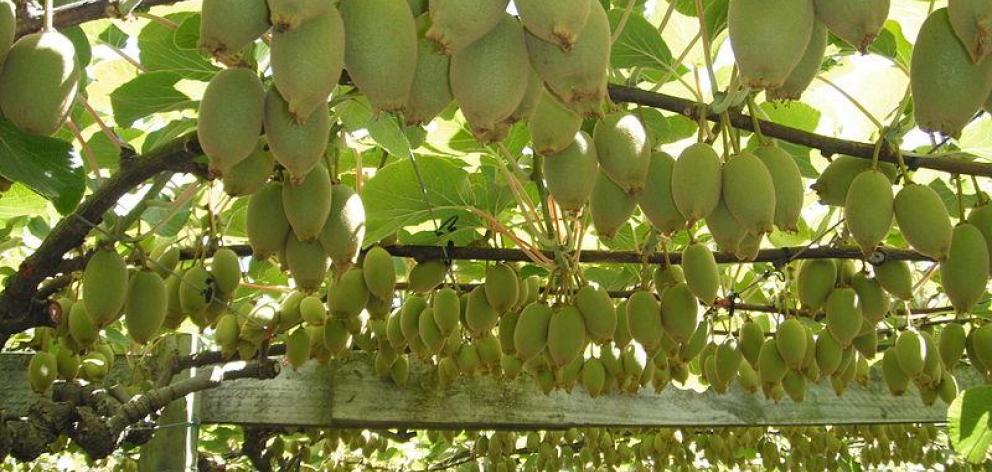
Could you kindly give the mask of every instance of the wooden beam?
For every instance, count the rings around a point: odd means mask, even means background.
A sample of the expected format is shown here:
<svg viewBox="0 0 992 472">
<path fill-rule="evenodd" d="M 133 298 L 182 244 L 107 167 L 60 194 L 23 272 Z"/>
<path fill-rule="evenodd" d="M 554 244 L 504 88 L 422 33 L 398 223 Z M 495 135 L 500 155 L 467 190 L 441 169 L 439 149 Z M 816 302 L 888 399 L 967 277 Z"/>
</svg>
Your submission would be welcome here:
<svg viewBox="0 0 992 472">
<path fill-rule="evenodd" d="M 544 396 L 526 374 L 512 381 L 485 376 L 460 379 L 446 389 L 437 389 L 435 370 L 424 362 L 413 361 L 408 385 L 402 388 L 373 374 L 370 355 L 360 353 L 323 365 L 311 361 L 297 372 L 287 367 L 273 380 L 235 380 L 199 394 L 199 422 L 207 424 L 233 424 L 373 428 L 478 429 L 544 430 L 586 426 L 637 427 L 697 427 L 893 423 L 941 423 L 945 421 L 946 405 L 940 402 L 927 408 L 913 388 L 902 397 L 891 397 L 878 369 L 873 369 L 868 386 L 852 385 L 842 397 L 836 397 L 827 381 L 808 385 L 806 401 L 798 404 L 786 399 L 774 404 L 759 394 L 745 393 L 735 384 L 726 395 L 682 389 L 672 385 L 659 394 L 644 388 L 637 395 L 613 394 L 591 399 L 580 386 L 570 393 L 559 391 Z M 10 381 L 0 383 L 0 408 L 17 415 L 38 398 L 28 387 L 25 376 L 29 354 L 7 353 L 0 355 L 0 374 Z M 982 376 L 971 367 L 961 366 L 956 375 L 961 389 L 984 383 Z M 125 373 L 126 361 L 114 364 L 117 376 Z"/>
</svg>

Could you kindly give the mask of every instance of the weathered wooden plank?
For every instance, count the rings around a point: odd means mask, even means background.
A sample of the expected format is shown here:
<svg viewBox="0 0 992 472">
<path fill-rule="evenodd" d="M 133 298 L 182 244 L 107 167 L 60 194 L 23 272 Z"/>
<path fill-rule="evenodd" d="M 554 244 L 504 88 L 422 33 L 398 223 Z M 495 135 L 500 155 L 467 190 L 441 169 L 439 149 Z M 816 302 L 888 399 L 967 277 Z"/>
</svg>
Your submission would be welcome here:
<svg viewBox="0 0 992 472">
<path fill-rule="evenodd" d="M 526 376 L 510 382 L 485 376 L 459 380 L 444 391 L 436 389 L 433 369 L 418 362 L 413 364 L 409 385 L 403 389 L 374 375 L 369 357 L 356 354 L 349 359 L 323 366 L 310 362 L 299 371 L 287 369 L 273 380 L 237 380 L 202 395 L 203 422 L 220 423 L 320 426 L 527 429 L 550 429 L 577 426 L 620 426 L 641 427 L 666 426 L 791 425 L 918 422 L 932 423 L 945 421 L 946 405 L 924 406 L 915 390 L 901 397 L 890 396 L 878 371 L 873 371 L 872 380 L 866 388 L 854 384 L 842 397 L 837 397 L 827 381 L 808 387 L 806 401 L 798 404 L 786 399 L 778 403 L 767 401 L 761 396 L 745 393 L 735 386 L 726 395 L 677 389 L 673 385 L 659 394 L 645 388 L 637 395 L 614 394 L 592 399 L 580 387 L 571 393 L 559 392 L 544 396 Z M 969 368 L 960 368 L 957 377 L 962 388 L 982 383 L 981 375 Z"/>
<path fill-rule="evenodd" d="M 434 369 L 422 363 L 413 361 L 409 383 L 404 389 L 374 375 L 368 355 L 359 354 L 324 366 L 311 361 L 297 372 L 287 367 L 277 378 L 269 380 L 239 379 L 199 395 L 199 422 L 214 423 L 307 426 L 514 429 L 552 429 L 576 426 L 624 426 L 633 427 L 851 424 L 864 423 L 937 423 L 945 421 L 946 405 L 940 403 L 926 408 L 913 388 L 904 397 L 892 397 L 876 369 L 868 386 L 852 385 L 842 398 L 835 395 L 827 381 L 808 385 L 806 401 L 797 405 L 786 398 L 777 404 L 733 387 L 727 395 L 681 389 L 671 386 L 659 394 L 644 388 L 638 395 L 614 394 L 592 399 L 580 387 L 569 393 L 542 394 L 526 375 L 512 382 L 484 376 L 460 379 L 444 391 L 436 388 Z M 0 375 L 9 380 L 0 384 L 0 407 L 14 413 L 24 411 L 36 397 L 22 380 L 29 356 L 21 354 L 0 354 Z M 956 372 L 961 389 L 982 383 L 982 375 L 964 365 Z"/>
<path fill-rule="evenodd" d="M 197 437 L 196 430 L 192 420 L 193 403 L 198 397 L 194 395 L 175 400 L 164 408 L 158 420 L 158 428 L 150 441 L 142 446 L 138 463 L 138 472 L 182 472 L 196 470 Z M 189 335 L 167 337 L 157 348 L 160 352 L 164 350 L 173 350 L 179 355 L 188 355 L 196 351 L 197 339 Z M 173 381 L 185 380 L 193 376 L 193 369 L 188 369 L 174 376 Z M 163 364 L 168 361 L 169 357 L 162 357 Z"/>
<path fill-rule="evenodd" d="M 12 414 L 19 415 L 26 413 L 29 406 L 44 397 L 33 392 L 28 384 L 27 375 L 27 367 L 33 354 L 18 352 L 14 353 L 4 352 L 0 354 L 0 380 L 0 408 Z M 122 356 L 117 356 L 108 379 L 109 383 L 126 379 L 128 375 L 127 360 Z M 51 399 L 50 391 L 45 395 Z"/>
</svg>

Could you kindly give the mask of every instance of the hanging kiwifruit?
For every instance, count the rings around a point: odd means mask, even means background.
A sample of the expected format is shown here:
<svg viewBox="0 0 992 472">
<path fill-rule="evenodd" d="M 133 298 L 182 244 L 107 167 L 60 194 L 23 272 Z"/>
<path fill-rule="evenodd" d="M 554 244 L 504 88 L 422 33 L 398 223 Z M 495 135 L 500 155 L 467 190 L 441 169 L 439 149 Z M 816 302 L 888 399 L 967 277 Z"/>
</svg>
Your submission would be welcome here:
<svg viewBox="0 0 992 472">
<path fill-rule="evenodd" d="M 815 20 L 813 0 L 731 0 L 729 4 L 728 19 L 730 41 L 744 85 L 754 89 L 770 88 L 781 86 L 803 57 L 811 37 Z"/>
<path fill-rule="evenodd" d="M 27 133 L 41 135 L 51 135 L 61 128 L 74 102 L 79 82 L 79 72 L 75 57 L 76 53 L 72 42 L 68 37 L 54 31 L 27 34 L 17 40 L 6 55 L 0 75 L 0 109 L 5 117 L 21 130 Z"/>
</svg>

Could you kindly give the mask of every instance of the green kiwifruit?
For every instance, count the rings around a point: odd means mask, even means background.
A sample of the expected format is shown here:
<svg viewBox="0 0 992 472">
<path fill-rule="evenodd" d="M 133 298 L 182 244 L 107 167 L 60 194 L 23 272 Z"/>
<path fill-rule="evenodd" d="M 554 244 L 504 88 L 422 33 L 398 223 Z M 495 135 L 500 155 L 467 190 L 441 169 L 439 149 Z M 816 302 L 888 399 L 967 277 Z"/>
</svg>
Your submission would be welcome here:
<svg viewBox="0 0 992 472">
<path fill-rule="evenodd" d="M 167 314 L 163 326 L 166 329 L 173 330 L 178 329 L 181 324 L 185 320 L 186 314 L 181 305 L 180 294 L 180 287 L 184 273 L 182 270 L 176 270 L 165 279 L 167 299 Z"/>
<path fill-rule="evenodd" d="M 990 253 L 990 264 L 992 264 L 992 204 L 984 203 L 972 209 L 967 216 L 967 222 L 973 225 L 979 229 L 985 238 L 987 244 L 987 248 Z"/>
<path fill-rule="evenodd" d="M 258 138 L 261 132 L 265 105 L 265 90 L 255 71 L 241 68 L 223 70 L 214 76 L 207 86 L 200 104 L 197 125 L 197 136 L 204 153 L 209 159 L 211 172 L 215 175 L 225 175 L 236 165 L 245 159 L 256 150 Z"/>
<path fill-rule="evenodd" d="M 365 307 L 368 302 L 370 294 L 366 284 L 363 269 L 354 267 L 346 271 L 333 281 L 329 283 L 328 290 L 328 303 L 329 307 L 333 312 L 344 313 L 351 315 L 358 315 Z"/>
<path fill-rule="evenodd" d="M 666 265 L 664 266 L 659 266 L 655 271 L 653 277 L 656 293 L 661 296 L 664 289 L 678 284 L 685 283 L 685 277 L 684 272 L 681 266 L 673 265 Z"/>
<path fill-rule="evenodd" d="M 225 57 L 234 56 L 254 41 L 259 38 L 270 28 L 269 17 L 270 13 L 266 0 L 203 0 L 201 8 L 200 31 L 198 42 L 199 48 L 208 54 L 218 57 Z"/>
<path fill-rule="evenodd" d="M 992 365 L 992 324 L 986 324 L 972 331 L 969 340 L 975 355 L 969 357 L 975 357 L 983 367 L 987 368 Z"/>
<path fill-rule="evenodd" d="M 795 371 L 788 371 L 782 381 L 782 388 L 795 403 L 801 403 L 805 400 L 806 384 L 806 377 Z"/>
<path fill-rule="evenodd" d="M 864 356 L 870 358 L 874 358 L 877 353 L 878 347 L 878 338 L 877 331 L 875 331 L 875 325 L 866 320 L 862 328 L 863 334 L 860 334 L 852 343 L 853 347 Z"/>
<path fill-rule="evenodd" d="M 826 314 L 826 328 L 839 344 L 846 349 L 860 333 L 863 321 L 858 303 L 856 291 L 851 288 L 835 288 L 830 293 L 826 300 L 824 307 Z"/>
<path fill-rule="evenodd" d="M 938 340 L 938 349 L 945 368 L 948 372 L 952 372 L 960 360 L 965 350 L 966 340 L 966 335 L 963 325 L 958 323 L 949 323 L 941 329 Z"/>
<path fill-rule="evenodd" d="M 564 51 L 556 44 L 548 42 L 528 32 L 525 37 L 530 61 L 534 68 L 541 76 L 549 89 L 567 106 L 581 115 L 590 116 L 599 116 L 601 104 L 606 95 L 607 79 L 607 71 L 610 62 L 611 38 L 610 22 L 605 10 L 598 2 L 590 2 L 587 20 L 570 50 Z"/>
<path fill-rule="evenodd" d="M 55 31 L 28 34 L 18 39 L 6 54 L 0 76 L 0 109 L 5 117 L 23 132 L 39 135 L 51 135 L 60 129 L 72 106 L 78 87 L 80 73 L 75 60 L 75 48 L 69 38 Z"/>
<path fill-rule="evenodd" d="M 153 270 L 163 278 L 174 272 L 179 262 L 181 255 L 181 249 L 167 241 L 155 247 L 149 255 L 149 258 L 145 264 L 149 269 Z"/>
<path fill-rule="evenodd" d="M 581 117 L 563 104 L 549 90 L 543 90 L 536 107 L 528 122 L 534 152 L 540 155 L 547 155 L 559 153 L 571 146 L 576 139 L 576 135 L 580 130 L 582 123 Z"/>
<path fill-rule="evenodd" d="M 305 23 L 323 14 L 329 9 L 334 8 L 334 2 L 326 0 L 267 0 L 270 13 L 270 20 L 276 31 L 285 31 L 292 30 Z"/>
<path fill-rule="evenodd" d="M 638 205 L 645 216 L 659 232 L 670 234 L 686 226 L 686 222 L 675 203 L 672 191 L 672 175 L 676 160 L 670 155 L 660 151 L 656 151 L 651 154 L 648 170 L 643 189 L 637 196 Z"/>
<path fill-rule="evenodd" d="M 825 259 L 814 259 L 804 261 L 800 267 L 797 284 L 797 291 L 799 300 L 807 309 L 818 310 L 824 305 L 834 286 L 837 278 L 837 265 L 833 260 Z"/>
<path fill-rule="evenodd" d="M 549 324 L 553 312 L 550 307 L 542 303 L 534 302 L 527 306 L 521 313 L 516 325 L 513 336 L 514 349 L 518 357 L 525 362 L 535 358 L 542 353 L 547 345 Z"/>
<path fill-rule="evenodd" d="M 154 272 L 139 271 L 132 276 L 127 291 L 127 300 L 124 306 L 124 321 L 127 326 L 127 333 L 139 344 L 145 344 L 162 328 L 162 324 L 165 320 L 166 297 L 165 283 L 159 275 Z"/>
<path fill-rule="evenodd" d="M 863 317 L 873 324 L 880 322 L 890 310 L 891 305 L 891 301 L 888 294 L 886 293 L 877 279 L 868 277 L 864 272 L 859 272 L 850 278 L 850 286 L 856 290 Z"/>
<path fill-rule="evenodd" d="M 97 327 L 103 327 L 116 320 L 125 304 L 128 289 L 128 270 L 124 260 L 113 248 L 97 250 L 88 261 L 84 270 L 82 278 L 82 303 L 86 308 L 86 312 Z"/>
<path fill-rule="evenodd" d="M 233 294 L 238 287 L 241 281 L 241 273 L 239 257 L 231 248 L 220 248 L 213 254 L 210 272 L 214 279 L 216 288 L 223 294 Z"/>
<path fill-rule="evenodd" d="M 933 12 L 922 25 L 912 54 L 911 75 L 911 85 L 914 102 L 914 114 L 918 126 L 925 131 L 938 132 L 957 138 L 963 129 L 987 100 L 992 89 L 992 61 L 973 62 L 969 51 L 955 34 L 946 7 Z"/>
<path fill-rule="evenodd" d="M 719 277 L 719 272 L 714 255 L 706 246 L 700 243 L 694 243 L 687 246 L 682 253 L 682 266 L 688 288 L 703 304 L 709 306 L 716 300 L 720 286 Z"/>
<path fill-rule="evenodd" d="M 444 282 L 444 279 L 447 273 L 447 266 L 442 260 L 436 259 L 416 263 L 410 271 L 408 277 L 407 290 L 417 293 L 424 293 L 432 290 Z"/>
<path fill-rule="evenodd" d="M 756 260 L 760 252 L 762 243 L 765 236 L 764 234 L 755 235 L 748 232 L 743 238 L 734 254 L 737 260 L 750 262 Z"/>
<path fill-rule="evenodd" d="M 641 344 L 647 352 L 652 353 L 658 349 L 664 332 L 659 304 L 652 293 L 647 291 L 636 291 L 628 300 L 626 306 L 627 322 L 630 333 L 634 340 Z"/>
<path fill-rule="evenodd" d="M 601 239 L 612 239 L 620 228 L 624 226 L 632 215 L 637 205 L 636 200 L 613 182 L 604 172 L 600 171 L 597 175 L 590 200 L 590 210 L 592 217 L 593 225 Z"/>
<path fill-rule="evenodd" d="M 12 0 L 2 0 L 0 3 L 0 66 L 6 55 L 10 49 L 14 41 L 17 28 L 16 6 Z"/>
<path fill-rule="evenodd" d="M 882 172 L 875 170 L 868 170 L 858 175 L 852 182 L 845 201 L 845 216 L 848 229 L 864 254 L 871 254 L 888 233 L 894 218 L 894 198 L 891 183 Z"/>
<path fill-rule="evenodd" d="M 432 301 L 433 313 L 434 319 L 442 334 L 448 335 L 457 329 L 460 318 L 460 312 L 461 308 L 459 298 L 456 292 L 452 289 L 447 287 L 439 290 L 435 293 Z"/>
<path fill-rule="evenodd" d="M 899 191 L 894 200 L 895 217 L 905 239 L 914 249 L 923 254 L 939 261 L 946 259 L 952 241 L 952 229 L 949 215 L 947 209 L 939 195 L 930 187 L 918 184 L 910 184 L 905 186 Z"/>
<path fill-rule="evenodd" d="M 222 179 L 225 193 L 234 197 L 252 195 L 261 190 L 273 173 L 275 166 L 275 160 L 265 144 L 259 143 L 249 155 L 224 173 Z"/>
<path fill-rule="evenodd" d="M 427 306 L 418 317 L 418 332 L 420 340 L 424 343 L 427 353 L 432 354 L 439 352 L 446 339 L 436 322 L 434 316 L 434 311 L 432 307 Z"/>
<path fill-rule="evenodd" d="M 601 170 L 616 184 L 627 193 L 634 195 L 640 193 L 644 186 L 651 159 L 651 142 L 646 129 L 637 115 L 630 113 L 615 113 L 606 116 L 597 122 L 593 135 Z"/>
<path fill-rule="evenodd" d="M 685 283 L 680 283 L 665 289 L 661 299 L 661 318 L 665 333 L 678 343 L 682 344 L 686 343 L 695 331 L 698 325 L 698 305 L 696 299 Z"/>
<path fill-rule="evenodd" d="M 72 350 L 68 349 L 65 345 L 61 345 L 60 348 L 56 354 L 57 372 L 59 377 L 66 380 L 71 380 L 75 379 L 78 373 L 80 365 L 80 359 L 77 353 Z"/>
<path fill-rule="evenodd" d="M 955 33 L 967 50 L 973 62 L 979 63 L 992 53 L 992 5 L 985 1 L 979 0 L 949 0 L 947 8 L 948 17 Z"/>
<path fill-rule="evenodd" d="M 923 338 L 918 331 L 912 330 L 907 330 L 900 333 L 896 339 L 894 348 L 896 359 L 900 368 L 907 377 L 911 379 L 915 378 L 923 372 L 926 352 Z"/>
<path fill-rule="evenodd" d="M 287 337 L 285 341 L 286 349 L 286 358 L 288 362 L 295 370 L 301 366 L 310 358 L 311 350 L 311 339 L 305 328 L 299 328 Z"/>
<path fill-rule="evenodd" d="M 327 169 L 321 165 L 315 165 L 300 183 L 287 182 L 282 185 L 282 198 L 285 215 L 296 237 L 302 241 L 315 241 L 325 225 L 332 206 L 332 197 L 331 184 Z"/>
<path fill-rule="evenodd" d="M 863 159 L 851 156 L 842 155 L 831 161 L 811 188 L 817 193 L 821 203 L 825 205 L 838 206 L 845 206 L 847 194 L 853 181 L 857 176 L 871 168 L 871 160 Z M 890 182 L 894 182 L 898 170 L 892 163 L 879 163 L 879 170 L 889 178 Z"/>
<path fill-rule="evenodd" d="M 478 40 L 454 53 L 451 58 L 450 71 L 450 83 L 452 92 L 474 135 L 480 142 L 487 143 L 499 141 L 506 137 L 508 130 L 506 122 L 521 103 L 527 91 L 530 69 L 527 60 L 522 28 L 516 19 L 505 13 L 501 13 L 501 18 L 494 28 Z"/>
<path fill-rule="evenodd" d="M 617 322 L 616 310 L 607 291 L 601 288 L 587 285 L 579 289 L 575 297 L 575 306 L 581 313 L 585 322 L 586 331 L 591 340 L 598 342 L 607 342 L 612 338 L 616 330 Z"/>
<path fill-rule="evenodd" d="M 299 122 L 290 114 L 287 103 L 273 85 L 266 94 L 263 124 L 270 149 L 274 157 L 289 173 L 293 180 L 302 180 L 318 163 L 326 150 L 331 122 L 326 108 L 318 107 L 303 122 Z"/>
<path fill-rule="evenodd" d="M 497 326 L 499 340 L 504 354 L 509 355 L 515 354 L 514 335 L 520 316 L 520 312 L 510 312 L 503 315 Z"/>
<path fill-rule="evenodd" d="M 590 358 L 584 362 L 581 373 L 581 381 L 582 385 L 590 396 L 594 398 L 603 393 L 606 382 L 606 371 L 602 361 L 596 358 Z"/>
<path fill-rule="evenodd" d="M 345 325 L 346 321 L 340 318 L 333 318 L 328 320 L 324 323 L 323 334 L 323 338 L 324 346 L 329 353 L 333 356 L 338 356 L 347 349 L 348 341 L 352 338 L 351 334 Z M 380 353 L 386 351 L 380 349 Z"/>
<path fill-rule="evenodd" d="M 179 291 L 181 306 L 185 312 L 195 319 L 205 311 L 213 299 L 214 285 L 213 279 L 209 272 L 201 265 L 196 265 L 184 272 Z"/>
<path fill-rule="evenodd" d="M 417 64 L 410 93 L 403 110 L 403 116 L 407 125 L 411 126 L 429 123 L 452 102 L 453 97 L 449 80 L 450 62 L 450 57 L 437 51 L 433 43 L 424 36 L 430 24 L 430 18 L 428 14 L 423 14 L 417 18 L 418 34 L 418 49 Z"/>
<path fill-rule="evenodd" d="M 505 263 L 499 263 L 488 266 L 486 270 L 484 287 L 487 303 L 498 313 L 504 313 L 516 304 L 519 296 L 519 282 L 517 274 L 512 266 Z"/>
<path fill-rule="evenodd" d="M 747 231 L 730 212 L 725 203 L 722 197 L 718 204 L 710 214 L 705 218 L 706 226 L 710 234 L 720 251 L 731 253 L 736 253 L 740 248 L 741 243 L 747 235 Z"/>
<path fill-rule="evenodd" d="M 722 189 L 722 166 L 720 158 L 710 145 L 703 143 L 696 143 L 686 148 L 677 159 L 672 172 L 672 191 L 674 200 L 680 212 L 690 224 L 705 218 L 715 209 L 720 200 Z"/>
<path fill-rule="evenodd" d="M 523 98 L 509 118 L 504 121 L 504 125 L 511 125 L 520 122 L 529 121 L 546 89 L 542 80 L 533 68 L 529 68 L 527 85 Z"/>
<path fill-rule="evenodd" d="M 753 89 L 774 88 L 782 85 L 803 57 L 811 37 L 815 21 L 814 2 L 807 0 L 730 0 L 728 15 L 729 36 L 743 84 Z"/>
<path fill-rule="evenodd" d="M 311 325 L 323 325 L 327 317 L 327 309 L 319 296 L 315 295 L 310 295 L 304 297 L 299 303 L 299 308 L 300 317 L 307 323 Z"/>
<path fill-rule="evenodd" d="M 431 0 L 429 6 L 430 16 L 433 24 L 427 32 L 426 37 L 432 40 L 438 48 L 446 54 L 451 55 L 476 42 L 495 29 L 505 17 L 508 0 Z"/>
<path fill-rule="evenodd" d="M 840 367 L 843 360 L 844 347 L 831 335 L 827 332 L 821 332 L 817 337 L 815 343 L 815 354 L 816 364 L 821 374 L 825 376 L 830 376 L 837 372 Z"/>
<path fill-rule="evenodd" d="M 621 349 L 627 346 L 631 342 L 632 338 L 629 327 L 627 308 L 627 302 L 624 300 L 618 303 L 616 307 L 617 321 L 616 328 L 612 337 L 614 344 Z"/>
<path fill-rule="evenodd" d="M 52 353 L 42 351 L 34 353 L 29 362 L 27 372 L 29 384 L 34 392 L 38 394 L 42 394 L 49 389 L 56 379 L 58 371 L 58 366 L 56 358 Z"/>
<path fill-rule="evenodd" d="M 486 288 L 483 286 L 478 286 L 469 293 L 468 297 L 468 301 L 465 312 L 465 319 L 470 332 L 476 337 L 480 337 L 489 332 L 496 326 L 498 320 L 499 314 L 490 303 L 488 300 Z"/>
<path fill-rule="evenodd" d="M 307 292 L 313 292 L 319 289 L 327 272 L 328 261 L 323 249 L 317 241 L 302 241 L 291 233 L 286 239 L 285 252 L 285 261 L 298 289 Z"/>
<path fill-rule="evenodd" d="M 339 81 L 343 70 L 345 42 L 343 22 L 337 9 L 332 6 L 305 22 L 290 30 L 274 31 L 270 44 L 270 62 L 273 84 L 288 104 L 288 112 L 297 122 L 302 123 L 317 109 L 325 107 L 329 97 Z"/>
<path fill-rule="evenodd" d="M 775 145 L 760 145 L 753 152 L 765 165 L 771 176 L 775 192 L 775 224 L 781 231 L 797 231 L 802 211 L 804 196 L 803 180 L 796 162 L 792 155 Z"/>
<path fill-rule="evenodd" d="M 422 297 L 418 295 L 414 295 L 407 298 L 402 306 L 398 315 L 398 322 L 399 330 L 404 340 L 405 344 L 398 344 L 397 339 L 392 339 L 391 344 L 397 349 L 402 349 L 403 345 L 407 344 L 413 344 L 419 337 L 419 317 L 423 313 L 427 306 L 426 300 Z"/>
<path fill-rule="evenodd" d="M 882 287 L 890 294 L 903 300 L 911 300 L 913 297 L 913 282 L 910 265 L 907 261 L 888 259 L 881 264 L 874 267 L 874 273 L 876 278 Z"/>
<path fill-rule="evenodd" d="M 246 231 L 255 259 L 264 260 L 279 252 L 283 249 L 291 229 L 284 210 L 282 192 L 283 183 L 271 182 L 249 198 L 245 219 Z"/>
<path fill-rule="evenodd" d="M 543 160 L 543 172 L 546 180 L 549 193 L 563 210 L 574 212 L 580 211 L 589 201 L 592 194 L 598 173 L 599 165 L 596 148 L 588 134 L 583 131 L 574 134 L 574 139 L 571 145 L 564 150 L 556 154 L 546 156 Z"/>
<path fill-rule="evenodd" d="M 738 336 L 743 357 L 753 366 L 757 367 L 758 357 L 765 338 L 764 330 L 759 323 L 752 320 L 748 320 L 742 325 Z"/>
<path fill-rule="evenodd" d="M 569 364 L 582 355 L 587 342 L 587 335 L 582 314 L 573 306 L 564 306 L 555 311 L 551 316 L 548 328 L 548 339 L 547 348 L 550 359 L 554 365 L 561 367 Z"/>
<path fill-rule="evenodd" d="M 752 153 L 743 152 L 730 158 L 722 169 L 722 199 L 730 213 L 747 232 L 754 235 L 772 232 L 775 216 L 775 192 L 772 177 L 764 163 Z"/>
<path fill-rule="evenodd" d="M 342 184 L 334 184 L 332 188 L 332 205 L 326 222 L 319 236 L 319 240 L 325 252 L 333 261 L 338 270 L 345 270 L 355 263 L 364 240 L 366 217 L 364 206 L 360 196 L 349 186 Z"/>
<path fill-rule="evenodd" d="M 798 319 L 794 318 L 788 318 L 779 325 L 775 334 L 776 345 L 780 355 L 790 369 L 797 370 L 801 368 L 807 352 L 810 346 L 807 346 L 807 340 L 806 329 Z"/>
<path fill-rule="evenodd" d="M 832 33 L 855 48 L 864 53 L 872 43 L 882 28 L 888 16 L 890 5 L 890 0 L 815 0 L 816 17 L 826 25 Z"/>
<path fill-rule="evenodd" d="M 74 303 L 69 314 L 68 326 L 71 337 L 81 346 L 89 346 L 99 338 L 99 327 L 95 325 L 87 313 L 84 303 Z"/>
<path fill-rule="evenodd" d="M 414 17 L 407 2 L 394 0 L 340 0 L 339 7 L 344 22 L 346 35 L 345 65 L 350 77 L 358 88 L 370 101 L 374 109 L 388 112 L 401 110 L 410 93 L 417 64 L 417 30 Z"/>
<path fill-rule="evenodd" d="M 570 50 L 578 39 L 579 34 L 585 26 L 590 13 L 591 0 L 516 0 L 515 3 L 522 22 L 528 32 L 545 41 L 556 44 L 565 51 Z"/>
<path fill-rule="evenodd" d="M 366 284 L 370 293 L 380 299 L 387 300 L 392 299 L 394 292 L 396 281 L 396 275 L 395 268 L 392 257 L 388 251 L 380 246 L 373 246 L 365 255 L 362 267 Z"/>
<path fill-rule="evenodd" d="M 799 100 L 804 92 L 813 81 L 820 71 L 824 58 L 828 41 L 828 34 L 826 26 L 821 21 L 815 21 L 810 39 L 802 58 L 785 80 L 782 85 L 766 89 L 766 98 L 771 101 L 784 100 Z"/>
<path fill-rule="evenodd" d="M 781 382 L 789 370 L 788 366 L 782 358 L 775 339 L 769 339 L 762 345 L 758 359 L 758 371 L 763 384 L 772 384 Z"/>
<path fill-rule="evenodd" d="M 940 263 L 940 272 L 942 285 L 949 300 L 959 314 L 963 314 L 969 312 L 985 293 L 989 274 L 989 259 L 987 243 L 979 229 L 969 223 L 962 223 L 954 228 L 952 239 L 947 259 Z"/>
</svg>

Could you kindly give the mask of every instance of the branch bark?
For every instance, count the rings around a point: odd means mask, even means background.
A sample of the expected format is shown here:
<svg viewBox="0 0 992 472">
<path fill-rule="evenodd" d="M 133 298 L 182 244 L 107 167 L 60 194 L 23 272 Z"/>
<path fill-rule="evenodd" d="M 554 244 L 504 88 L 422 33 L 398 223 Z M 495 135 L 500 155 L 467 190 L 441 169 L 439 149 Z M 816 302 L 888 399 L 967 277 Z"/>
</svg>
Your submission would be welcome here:
<svg viewBox="0 0 992 472">
<path fill-rule="evenodd" d="M 90 21 L 107 18 L 115 18 L 120 16 L 117 10 L 118 0 L 82 0 L 55 9 L 55 16 L 52 22 L 57 30 L 74 26 Z M 18 37 L 41 30 L 44 22 L 44 16 L 42 11 L 34 11 L 25 16 L 21 15 L 22 19 L 18 21 L 16 33 Z M 154 6 L 175 4 L 182 0 L 143 0 L 138 9 L 146 10 Z M 20 11 L 19 14 L 27 12 Z"/>
</svg>

